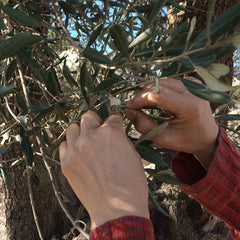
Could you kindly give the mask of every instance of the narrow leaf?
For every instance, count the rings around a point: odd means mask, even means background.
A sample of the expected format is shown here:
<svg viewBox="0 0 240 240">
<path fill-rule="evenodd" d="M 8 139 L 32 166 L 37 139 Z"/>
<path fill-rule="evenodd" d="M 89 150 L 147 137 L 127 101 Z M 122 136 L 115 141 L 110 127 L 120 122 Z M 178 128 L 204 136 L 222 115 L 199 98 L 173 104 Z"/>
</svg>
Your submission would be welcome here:
<svg viewBox="0 0 240 240">
<path fill-rule="evenodd" d="M 211 90 L 211 89 L 204 85 L 185 79 L 182 78 L 181 80 L 189 91 L 194 95 L 201 98 L 213 103 L 228 103 L 231 99 L 229 95 L 223 92 L 219 92 Z"/>
<path fill-rule="evenodd" d="M 10 147 L 10 145 L 9 145 L 5 147 L 0 149 L 0 155 L 5 153 Z"/>
<path fill-rule="evenodd" d="M 126 32 L 124 28 L 122 26 L 118 24 L 115 24 L 111 26 L 109 30 L 110 36 L 113 38 L 114 42 L 114 43 L 117 48 L 124 56 L 128 57 L 129 55 L 128 41 Z"/>
<path fill-rule="evenodd" d="M 167 122 L 165 122 L 163 123 L 157 127 L 153 129 L 146 134 L 145 135 L 141 135 L 140 137 L 135 144 L 135 146 L 137 146 L 142 142 L 146 140 L 149 140 L 155 137 L 156 136 L 168 127 L 169 123 Z"/>
<path fill-rule="evenodd" d="M 33 162 L 33 151 L 31 145 L 31 144 L 28 138 L 25 134 L 26 134 L 25 130 L 20 126 L 20 135 L 21 139 L 20 140 L 20 144 L 22 152 L 26 155 L 27 161 L 29 166 L 31 167 Z"/>
<path fill-rule="evenodd" d="M 161 166 L 168 166 L 168 164 L 163 160 L 162 156 L 159 151 L 156 150 L 150 146 L 146 144 L 142 143 L 137 146 L 136 145 L 136 149 L 142 158 L 145 160 L 158 165 Z"/>
<path fill-rule="evenodd" d="M 214 63 L 210 65 L 207 69 L 211 75 L 212 74 L 215 78 L 220 78 L 220 77 L 225 75 L 229 73 L 230 72 L 230 68 L 227 65 L 223 64 Z"/>
<path fill-rule="evenodd" d="M 175 178 L 174 173 L 170 170 L 164 170 L 157 172 L 155 170 L 151 169 L 145 169 L 146 172 L 155 178 L 156 178 L 161 181 L 161 182 L 170 184 L 175 185 L 182 185 L 180 181 L 179 180 Z"/>
<path fill-rule="evenodd" d="M 112 77 L 108 78 L 107 79 L 102 81 L 99 85 L 97 85 L 94 91 L 97 93 L 101 91 L 103 91 L 111 87 L 116 83 L 123 81 L 125 80 L 121 77 L 115 74 Z"/>
<path fill-rule="evenodd" d="M 193 64 L 196 70 L 199 75 L 205 82 L 208 86 L 209 88 L 215 91 L 225 92 L 229 91 L 233 91 L 234 89 L 234 87 L 233 87 L 221 82 L 215 77 L 206 69 L 200 66 L 197 66 Z"/>
<path fill-rule="evenodd" d="M 38 42 L 42 40 L 42 38 L 38 35 L 33 35 L 28 32 L 23 32 L 21 33 L 16 34 L 12 37 L 11 37 L 0 43 L 0 60 L 2 60 L 5 58 L 10 57 L 17 53 L 22 47 L 26 45 L 30 45 Z"/>
<path fill-rule="evenodd" d="M 102 24 L 104 23 L 100 24 L 94 28 L 93 32 L 90 37 L 88 42 L 87 47 L 90 47 L 95 41 L 98 37 L 101 32 L 102 32 L 104 24 Z"/>
<path fill-rule="evenodd" d="M 0 4 L 0 8 L 13 20 L 19 22 L 21 25 L 30 27 L 35 28 L 37 28 L 39 25 L 38 21 L 34 18 L 30 16 L 29 16 L 22 12 L 18 10 L 12 8 L 8 6 L 3 6 L 5 5 Z"/>
<path fill-rule="evenodd" d="M 148 20 L 147 24 L 147 28 L 150 28 L 148 27 L 152 26 L 153 23 L 157 16 L 158 16 L 159 12 L 165 4 L 168 1 L 166 0 L 157 0 L 156 3 L 155 3 L 151 13 Z"/>
<path fill-rule="evenodd" d="M 111 60 L 98 51 L 92 48 L 88 48 L 90 47 L 87 48 L 82 52 L 83 56 L 89 59 L 90 61 L 98 63 L 110 65 L 111 64 Z"/>
<path fill-rule="evenodd" d="M 7 83 L 9 81 L 15 72 L 17 68 L 17 62 L 15 58 L 7 67 L 6 72 L 6 79 L 5 79 Z"/>
<path fill-rule="evenodd" d="M 215 117 L 217 120 L 221 120 L 230 121 L 240 120 L 240 114 L 225 114 L 227 115 L 223 115 Z"/>
<path fill-rule="evenodd" d="M 130 43 L 129 48 L 133 47 L 142 43 L 150 39 L 151 39 L 152 35 L 152 30 L 153 29 L 149 28 L 147 29 L 137 37 Z"/>
<path fill-rule="evenodd" d="M 169 215 L 165 212 L 166 211 L 162 209 L 162 208 L 157 201 L 157 199 L 156 201 L 151 191 L 149 189 L 149 195 L 150 199 L 158 211 L 162 214 L 167 217 L 169 217 Z"/>
<path fill-rule="evenodd" d="M 240 3 L 237 3 L 234 5 L 229 9 L 223 13 L 211 24 L 210 29 L 211 27 L 210 34 L 210 39 L 213 40 L 219 37 L 232 30 L 238 23 L 239 25 L 240 11 Z M 201 45 L 202 45 L 206 44 L 207 40 L 208 40 L 206 36 L 206 29 L 199 34 L 199 36 L 194 40 L 193 44 L 196 45 L 197 43 L 201 43 Z"/>
<path fill-rule="evenodd" d="M 2 18 L 0 16 L 0 29 L 5 30 L 7 30 L 7 27 L 4 22 Z"/>
<path fill-rule="evenodd" d="M 78 85 L 74 78 L 73 77 L 68 67 L 66 66 L 64 66 L 63 69 L 63 74 L 65 78 L 70 85 L 74 85 L 74 86 L 78 87 Z"/>
<path fill-rule="evenodd" d="M 7 187 L 9 187 L 11 183 L 10 178 L 7 172 L 6 173 L 6 169 L 2 166 L 4 165 L 0 164 L 0 172 L 4 182 L 5 183 Z"/>
<path fill-rule="evenodd" d="M 234 36 L 231 41 L 234 46 L 240 51 L 240 35 L 236 35 L 238 36 Z"/>
<path fill-rule="evenodd" d="M 82 65 L 80 73 L 80 84 L 82 93 L 88 105 L 90 104 L 90 96 L 89 92 L 91 91 L 90 87 L 91 85 L 90 81 L 92 81 L 91 75 L 87 69 L 86 62 Z"/>
<path fill-rule="evenodd" d="M 10 86 L 0 87 L 0 98 L 2 98 L 2 97 L 6 96 L 12 92 L 14 88 L 13 89 L 13 85 L 8 85 Z"/>
</svg>

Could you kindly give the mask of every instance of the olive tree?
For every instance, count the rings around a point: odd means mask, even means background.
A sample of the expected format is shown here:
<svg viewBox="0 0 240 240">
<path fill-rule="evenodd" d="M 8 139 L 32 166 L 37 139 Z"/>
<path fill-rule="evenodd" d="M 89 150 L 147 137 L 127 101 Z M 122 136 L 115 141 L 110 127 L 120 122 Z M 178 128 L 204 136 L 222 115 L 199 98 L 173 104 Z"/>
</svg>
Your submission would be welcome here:
<svg viewBox="0 0 240 240">
<path fill-rule="evenodd" d="M 217 120 L 231 121 L 240 119 L 240 114 L 220 114 L 222 109 L 227 109 L 239 101 L 239 89 L 221 81 L 220 78 L 232 71 L 230 67 L 218 61 L 233 54 L 235 50 L 240 48 L 240 36 L 236 29 L 240 21 L 240 3 L 236 3 L 213 20 L 215 1 L 209 0 L 207 5 L 206 23 L 203 27 L 198 25 L 197 17 L 192 10 L 190 1 L 182 3 L 176 0 L 101 1 L 81 0 L 51 1 L 38 0 L 36 1 L 0 0 L 0 57 L 1 65 L 0 102 L 1 123 L 0 127 L 1 143 L 1 161 L 0 165 L 1 175 L 6 185 L 5 189 L 7 230 L 7 239 L 50 239 L 51 235 L 62 234 L 71 224 L 86 237 L 86 233 L 82 231 L 83 208 L 73 194 L 60 172 L 60 166 L 57 151 L 69 123 L 79 121 L 83 113 L 88 110 L 96 111 L 104 120 L 113 111 L 123 112 L 128 100 L 147 83 L 155 82 L 155 91 L 159 93 L 159 80 L 173 77 L 179 79 L 191 93 L 219 106 L 214 113 Z M 168 163 L 164 161 L 158 147 L 152 144 L 151 139 L 167 127 L 169 116 L 157 107 L 145 108 L 149 116 L 159 122 L 160 126 L 145 135 L 139 136 L 134 130 L 132 124 L 135 119 L 125 119 L 126 131 L 142 158 L 158 167 L 154 169 L 146 169 L 148 176 L 150 192 L 150 198 L 162 214 L 168 215 L 153 198 L 153 193 L 156 189 L 156 183 L 180 184 L 170 171 Z M 195 72 L 204 84 L 200 84 L 190 81 L 185 77 Z M 190 15 L 190 22 L 186 19 L 180 22 L 177 16 L 182 13 Z M 238 134 L 239 125 L 233 131 Z M 174 17 L 170 19 L 169 9 Z"/>
</svg>

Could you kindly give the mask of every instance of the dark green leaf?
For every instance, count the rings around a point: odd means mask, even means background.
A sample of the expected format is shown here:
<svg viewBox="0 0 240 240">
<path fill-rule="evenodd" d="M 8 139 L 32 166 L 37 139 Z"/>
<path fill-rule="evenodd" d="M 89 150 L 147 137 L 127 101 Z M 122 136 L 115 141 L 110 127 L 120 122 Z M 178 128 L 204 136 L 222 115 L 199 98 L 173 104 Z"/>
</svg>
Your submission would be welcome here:
<svg viewBox="0 0 240 240">
<path fill-rule="evenodd" d="M 92 48 L 88 48 L 90 47 L 87 48 L 82 52 L 83 56 L 89 59 L 90 61 L 98 63 L 110 65 L 111 64 L 111 60 L 105 56 L 100 52 Z"/>
<path fill-rule="evenodd" d="M 159 12 L 165 4 L 168 1 L 166 0 L 157 0 L 156 3 L 155 3 L 150 15 L 148 19 L 147 26 L 147 28 L 151 27 L 153 23 L 157 16 L 158 16 Z"/>
<path fill-rule="evenodd" d="M 164 170 L 157 172 L 155 171 L 157 170 L 149 169 L 145 169 L 146 172 L 155 178 L 159 180 L 164 183 L 175 185 L 182 185 L 180 181 L 173 176 L 173 172 L 170 170 Z"/>
<path fill-rule="evenodd" d="M 42 77 L 42 79 L 49 89 L 50 88 L 54 93 L 54 94 L 58 95 L 60 94 L 60 90 L 56 80 L 54 76 L 55 76 L 53 72 L 52 71 L 48 72 L 44 71 L 46 70 L 41 70 L 40 73 Z"/>
<path fill-rule="evenodd" d="M 182 81 L 186 87 L 192 94 L 197 96 L 201 98 L 213 103 L 228 103 L 231 99 L 229 95 L 223 92 L 219 92 L 211 90 L 210 88 L 204 85 L 182 78 Z"/>
<path fill-rule="evenodd" d="M 125 80 L 121 77 L 115 74 L 109 78 L 106 78 L 108 79 L 102 81 L 99 85 L 97 85 L 94 91 L 96 92 L 103 91 L 111 87 L 116 83 L 123 81 Z"/>
<path fill-rule="evenodd" d="M 6 173 L 6 169 L 2 166 L 4 165 L 0 164 L 0 172 L 3 180 L 7 187 L 9 187 L 11 183 L 10 178 L 7 172 Z"/>
<path fill-rule="evenodd" d="M 188 22 L 185 22 L 180 25 L 180 26 L 173 30 L 173 32 L 169 35 L 165 41 L 165 44 L 166 46 L 170 44 L 175 40 L 179 38 L 180 35 L 186 32 L 187 32 L 188 28 Z"/>
<path fill-rule="evenodd" d="M 95 41 L 98 37 L 101 32 L 102 32 L 104 24 L 103 23 L 95 27 L 93 32 L 90 37 L 88 42 L 87 47 L 90 47 Z"/>
<path fill-rule="evenodd" d="M 71 74 L 71 73 L 68 67 L 66 66 L 64 66 L 63 69 L 63 74 L 65 78 L 70 85 L 74 85 L 74 86 L 78 87 L 78 84 L 77 83 Z"/>
<path fill-rule="evenodd" d="M 60 6 L 63 10 L 66 15 L 70 14 L 74 15 L 75 13 L 75 11 L 73 7 L 67 3 L 63 1 L 60 1 L 58 2 Z"/>
<path fill-rule="evenodd" d="M 136 145 L 136 149 L 143 159 L 152 163 L 162 166 L 168 166 L 168 165 L 163 159 L 161 153 L 150 146 L 143 143 L 142 143 L 137 146 Z"/>
<path fill-rule="evenodd" d="M 0 87 L 0 98 L 4 97 L 5 96 L 6 96 L 12 92 L 14 88 L 13 87 L 12 85 L 8 85 L 10 86 Z"/>
<path fill-rule="evenodd" d="M 225 12 L 223 13 L 211 24 L 210 29 L 210 39 L 213 40 L 221 36 L 235 28 L 236 25 L 239 24 L 240 14 L 240 3 L 237 3 L 234 5 L 229 9 Z M 198 37 L 194 40 L 193 45 L 202 44 L 199 46 L 206 44 L 207 40 L 206 34 L 206 30 L 205 30 L 201 32 Z"/>
<path fill-rule="evenodd" d="M 28 110 L 25 100 L 21 95 L 17 94 L 16 97 L 17 105 L 21 108 L 18 110 L 22 111 L 23 114 L 27 114 L 28 112 Z"/>
<path fill-rule="evenodd" d="M 31 146 L 31 143 L 26 135 L 26 133 L 24 129 L 20 125 L 20 136 L 21 138 L 20 143 L 22 152 L 26 155 L 27 161 L 29 166 L 31 167 L 33 163 L 33 150 Z"/>
<path fill-rule="evenodd" d="M 7 27 L 4 22 L 2 18 L 0 16 L 0 29 L 5 30 L 7 30 Z"/>
<path fill-rule="evenodd" d="M 5 153 L 10 147 L 10 145 L 9 145 L 5 147 L 0 149 L 0 155 Z"/>
<path fill-rule="evenodd" d="M 240 120 L 240 114 L 227 114 L 225 115 L 217 116 L 216 119 L 219 120 L 231 121 L 236 120 Z"/>
<path fill-rule="evenodd" d="M 37 35 L 33 35 L 28 32 L 21 32 L 23 33 L 18 33 L 4 41 L 0 43 L 0 60 L 2 60 L 5 58 L 10 57 L 17 53 L 22 47 L 26 45 L 30 45 L 38 42 L 42 40 L 42 38 L 41 37 Z"/>
<path fill-rule="evenodd" d="M 5 5 L 0 4 L 0 8 L 13 20 L 19 22 L 21 25 L 30 27 L 35 28 L 37 28 L 39 25 L 38 21 L 34 18 L 30 16 L 29 16 L 22 12 L 12 8 L 8 6 L 3 6 Z"/>
<path fill-rule="evenodd" d="M 48 108 L 48 106 L 44 104 L 41 104 L 37 102 L 38 103 L 36 103 L 32 105 L 30 110 L 29 113 L 32 114 L 36 114 L 42 112 Z"/>
<path fill-rule="evenodd" d="M 87 67 L 87 66 L 85 61 L 81 68 L 80 77 L 80 84 L 82 93 L 88 105 L 90 104 L 90 93 L 92 89 L 91 88 L 92 82 L 91 84 L 92 79 L 91 75 L 88 70 Z"/>
<path fill-rule="evenodd" d="M 109 112 L 109 108 L 108 110 L 109 104 L 109 102 L 106 102 L 102 104 L 97 112 L 100 117 L 103 121 L 108 118 L 110 113 Z M 99 102 L 99 103 L 105 101 L 106 99 L 106 97 L 102 96 Z"/>
<path fill-rule="evenodd" d="M 171 63 L 167 68 L 162 71 L 162 73 L 161 77 L 165 77 L 172 76 L 178 73 L 180 67 L 180 63 L 176 61 L 176 62 Z"/>
<path fill-rule="evenodd" d="M 126 32 L 124 28 L 120 25 L 119 24 L 115 24 L 111 26 L 109 30 L 110 36 L 112 37 L 117 48 L 124 56 L 128 57 L 129 55 L 128 41 Z"/>
<path fill-rule="evenodd" d="M 15 72 L 17 68 L 17 62 L 15 58 L 7 67 L 6 74 L 6 79 L 5 79 L 7 83 L 9 81 Z"/>
<path fill-rule="evenodd" d="M 159 204 L 158 202 L 154 197 L 151 191 L 149 189 L 149 195 L 150 199 L 158 211 L 162 214 L 167 217 L 169 217 L 169 215 L 165 212 L 164 208 L 163 210 L 162 208 Z"/>
</svg>

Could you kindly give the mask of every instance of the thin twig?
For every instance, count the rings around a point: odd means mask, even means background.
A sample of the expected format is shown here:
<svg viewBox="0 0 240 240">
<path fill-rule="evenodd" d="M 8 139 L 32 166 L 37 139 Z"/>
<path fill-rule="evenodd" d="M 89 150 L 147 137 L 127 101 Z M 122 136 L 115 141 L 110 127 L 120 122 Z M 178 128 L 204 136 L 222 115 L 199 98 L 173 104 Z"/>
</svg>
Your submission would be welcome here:
<svg viewBox="0 0 240 240">
<path fill-rule="evenodd" d="M 31 177 L 29 172 L 27 172 L 27 178 L 29 193 L 30 202 L 32 210 L 35 223 L 37 228 L 38 234 L 41 240 L 44 240 L 41 230 L 37 215 L 34 201 L 33 196 L 32 186 L 31 181 Z"/>
<path fill-rule="evenodd" d="M 54 193 L 61 208 L 64 212 L 67 217 L 75 228 L 87 239 L 89 239 L 89 235 L 83 231 L 83 229 L 77 225 L 75 221 L 68 211 L 65 207 L 62 201 L 59 196 L 59 194 L 54 183 L 53 174 L 52 176 L 51 168 L 48 163 L 46 157 L 46 156 L 43 149 L 42 143 L 39 137 L 37 135 L 36 138 L 40 150 L 41 156 L 42 154 L 43 161 L 48 172 L 51 182 L 54 192 Z"/>
<path fill-rule="evenodd" d="M 240 137 L 240 132 L 237 131 L 223 124 L 220 124 L 222 127 L 234 133 L 239 135 Z"/>
<path fill-rule="evenodd" d="M 4 97 L 6 104 L 6 106 L 10 114 L 18 124 L 21 124 L 19 119 L 17 117 L 13 112 L 9 105 L 8 98 L 6 97 Z"/>
</svg>

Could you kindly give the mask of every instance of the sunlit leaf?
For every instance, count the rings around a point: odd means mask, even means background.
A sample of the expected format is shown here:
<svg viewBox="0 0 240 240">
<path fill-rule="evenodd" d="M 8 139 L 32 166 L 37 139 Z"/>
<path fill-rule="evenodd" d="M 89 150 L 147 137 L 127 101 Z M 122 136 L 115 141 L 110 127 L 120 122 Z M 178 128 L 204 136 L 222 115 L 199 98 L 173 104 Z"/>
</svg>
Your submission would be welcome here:
<svg viewBox="0 0 240 240">
<path fill-rule="evenodd" d="M 219 78 L 222 76 L 223 76 L 229 73 L 230 72 L 230 68 L 226 65 L 224 64 L 214 63 L 210 65 L 207 69 L 214 77 Z"/>
<path fill-rule="evenodd" d="M 231 99 L 229 95 L 227 93 L 214 91 L 202 84 L 200 84 L 196 82 L 181 78 L 182 81 L 186 87 L 192 94 L 197 96 L 210 102 L 215 103 L 228 103 Z"/>
<path fill-rule="evenodd" d="M 7 27 L 4 22 L 2 18 L 0 16 L 0 29 L 5 30 L 7 29 Z"/>
<path fill-rule="evenodd" d="M 135 39 L 130 43 L 129 48 L 133 47 L 142 43 L 150 39 L 151 39 L 152 35 L 152 30 L 153 29 L 149 28 L 142 33 Z"/>
<path fill-rule="evenodd" d="M 110 96 L 112 97 L 109 97 L 110 102 L 110 106 L 119 106 L 121 104 L 121 100 L 118 98 L 114 97 Z"/>
<path fill-rule="evenodd" d="M 156 136 L 168 127 L 169 123 L 167 122 L 165 122 L 163 123 L 157 127 L 151 130 L 146 134 L 140 136 L 140 137 L 135 144 L 135 146 L 139 145 L 142 142 L 146 140 L 149 140 L 155 137 Z"/>
<path fill-rule="evenodd" d="M 205 82 L 208 86 L 209 88 L 215 91 L 225 92 L 229 91 L 233 91 L 234 89 L 234 87 L 228 85 L 222 82 L 221 82 L 206 69 L 200 66 L 196 66 L 196 65 L 194 66 L 196 70 L 199 75 Z"/>
<path fill-rule="evenodd" d="M 237 35 L 233 37 L 231 41 L 234 46 L 240 51 L 240 35 Z"/>
</svg>

